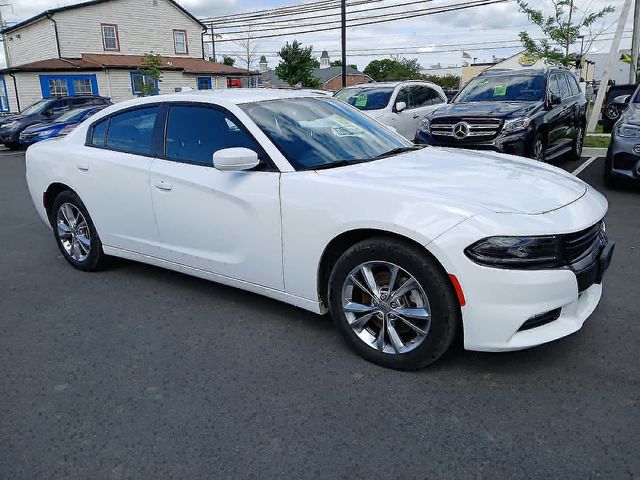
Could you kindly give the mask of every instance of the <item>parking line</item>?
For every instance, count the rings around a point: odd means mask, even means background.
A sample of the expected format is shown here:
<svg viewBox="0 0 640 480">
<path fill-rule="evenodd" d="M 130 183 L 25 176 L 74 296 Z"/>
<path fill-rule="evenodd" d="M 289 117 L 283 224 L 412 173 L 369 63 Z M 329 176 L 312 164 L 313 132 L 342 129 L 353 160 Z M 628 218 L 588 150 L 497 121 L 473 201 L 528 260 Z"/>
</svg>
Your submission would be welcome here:
<svg viewBox="0 0 640 480">
<path fill-rule="evenodd" d="M 600 157 L 595 156 L 593 157 L 592 157 L 587 160 L 572 172 L 573 176 L 577 176 L 596 160 L 596 159 Z"/>
</svg>

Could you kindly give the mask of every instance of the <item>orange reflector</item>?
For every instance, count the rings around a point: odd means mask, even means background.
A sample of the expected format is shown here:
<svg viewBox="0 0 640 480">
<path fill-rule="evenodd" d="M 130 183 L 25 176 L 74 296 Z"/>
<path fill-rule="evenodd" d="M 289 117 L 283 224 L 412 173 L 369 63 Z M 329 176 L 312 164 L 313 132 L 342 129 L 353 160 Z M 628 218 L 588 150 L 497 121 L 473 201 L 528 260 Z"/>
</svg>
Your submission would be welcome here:
<svg viewBox="0 0 640 480">
<path fill-rule="evenodd" d="M 455 275 L 449 273 L 449 277 L 453 285 L 455 290 L 461 307 L 465 306 L 466 302 L 466 300 L 463 292 L 460 283 Z"/>
</svg>

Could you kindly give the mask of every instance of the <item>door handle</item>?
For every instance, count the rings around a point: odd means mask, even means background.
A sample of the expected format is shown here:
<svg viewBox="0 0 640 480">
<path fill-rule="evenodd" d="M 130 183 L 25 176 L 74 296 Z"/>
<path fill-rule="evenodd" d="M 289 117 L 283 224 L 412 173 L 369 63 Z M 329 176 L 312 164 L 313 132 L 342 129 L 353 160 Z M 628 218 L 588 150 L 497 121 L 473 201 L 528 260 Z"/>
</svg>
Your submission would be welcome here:
<svg viewBox="0 0 640 480">
<path fill-rule="evenodd" d="M 159 189 L 161 190 L 168 191 L 172 190 L 172 184 L 164 180 L 154 181 L 154 186 Z"/>
<path fill-rule="evenodd" d="M 82 162 L 77 164 L 77 168 L 82 171 L 87 171 L 89 170 L 89 166 L 88 163 L 87 163 Z"/>
</svg>

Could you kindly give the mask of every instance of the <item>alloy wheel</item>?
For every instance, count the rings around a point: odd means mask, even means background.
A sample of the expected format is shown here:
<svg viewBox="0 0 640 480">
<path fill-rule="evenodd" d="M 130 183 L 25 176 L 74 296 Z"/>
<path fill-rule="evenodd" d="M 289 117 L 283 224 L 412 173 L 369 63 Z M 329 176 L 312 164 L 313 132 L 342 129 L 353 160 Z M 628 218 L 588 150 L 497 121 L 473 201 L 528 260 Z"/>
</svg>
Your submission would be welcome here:
<svg viewBox="0 0 640 480">
<path fill-rule="evenodd" d="M 539 138 L 535 140 L 535 142 L 533 148 L 534 159 L 540 161 L 544 161 L 544 146 L 543 142 L 541 138 Z"/>
<path fill-rule="evenodd" d="M 420 346 L 428 336 L 431 320 L 431 310 L 427 296 L 417 280 L 405 270 L 393 263 L 380 261 L 372 261 L 361 264 L 351 271 L 343 285 L 342 294 L 342 307 L 349 326 L 362 341 L 372 348 L 384 353 L 393 354 L 403 354 Z"/>
<path fill-rule="evenodd" d="M 85 218 L 79 209 L 74 205 L 70 203 L 63 203 L 59 208 L 56 215 L 56 226 L 59 240 L 64 250 L 70 258 L 79 262 L 86 260 L 89 255 L 91 248 L 91 236 L 89 227 Z"/>
<path fill-rule="evenodd" d="M 575 148 L 576 157 L 579 159 L 581 157 L 583 148 L 584 138 L 584 130 L 583 128 L 579 128 Z"/>
</svg>

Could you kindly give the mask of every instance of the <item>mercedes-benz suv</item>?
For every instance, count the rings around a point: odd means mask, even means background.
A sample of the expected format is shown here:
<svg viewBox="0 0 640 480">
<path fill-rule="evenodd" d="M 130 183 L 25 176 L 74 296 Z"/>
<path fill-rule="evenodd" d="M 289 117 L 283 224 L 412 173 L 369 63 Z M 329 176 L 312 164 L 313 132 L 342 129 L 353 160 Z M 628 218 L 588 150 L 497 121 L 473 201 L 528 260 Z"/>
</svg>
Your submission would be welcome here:
<svg viewBox="0 0 640 480">
<path fill-rule="evenodd" d="M 415 143 L 475 149 L 485 149 L 528 157 L 544 161 L 566 154 L 578 159 L 581 155 L 585 129 L 587 101 L 574 75 L 562 67 L 542 70 L 530 70 L 486 71 L 469 82 L 451 102 L 428 114 L 422 119 L 415 139 Z"/>
</svg>

